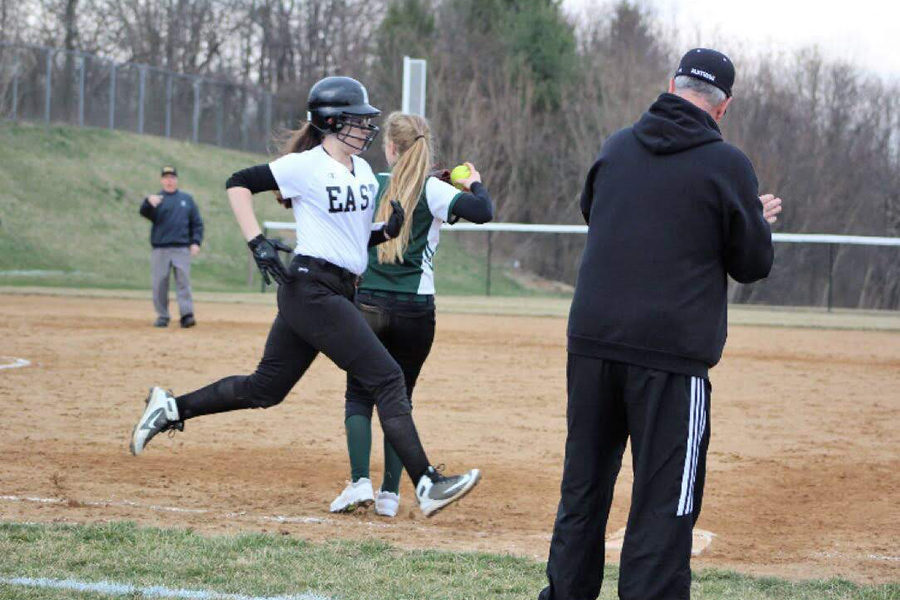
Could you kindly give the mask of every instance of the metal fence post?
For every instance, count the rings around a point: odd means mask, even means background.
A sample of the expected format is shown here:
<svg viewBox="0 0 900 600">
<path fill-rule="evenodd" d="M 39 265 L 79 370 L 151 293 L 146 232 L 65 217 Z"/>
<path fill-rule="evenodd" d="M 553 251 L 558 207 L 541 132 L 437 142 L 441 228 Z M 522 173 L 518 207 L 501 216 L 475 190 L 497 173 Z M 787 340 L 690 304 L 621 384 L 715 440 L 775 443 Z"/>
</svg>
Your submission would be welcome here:
<svg viewBox="0 0 900 600">
<path fill-rule="evenodd" d="M 46 70 L 45 81 L 46 85 L 45 94 L 45 120 L 48 124 L 51 119 L 52 82 L 52 62 L 54 54 L 54 50 L 48 48 L 46 58 Z"/>
<path fill-rule="evenodd" d="M 110 84 L 109 124 L 108 122 L 109 129 L 115 129 L 115 117 L 116 95 L 116 88 L 117 68 L 115 62 L 112 62 L 110 69 Z"/>
<path fill-rule="evenodd" d="M 272 130 L 272 94 L 268 92 L 266 94 L 265 101 L 264 116 L 266 129 L 265 130 L 264 135 L 268 135 Z"/>
<path fill-rule="evenodd" d="M 138 133 L 143 135 L 144 129 L 144 115 L 145 95 L 146 65 L 140 65 L 139 70 L 138 118 Z"/>
<path fill-rule="evenodd" d="M 168 72 L 166 82 L 165 114 L 165 137 L 171 137 L 171 118 L 173 89 L 172 74 Z"/>
<path fill-rule="evenodd" d="M 249 110 L 248 109 L 248 101 L 249 95 L 246 88 L 242 88 L 241 117 L 241 126 L 240 130 L 241 136 L 241 149 L 246 150 L 248 149 L 248 137 L 249 139 L 248 130 L 249 126 L 248 119 Z"/>
<path fill-rule="evenodd" d="M 80 59 L 79 78 L 78 84 L 79 88 L 78 101 L 78 123 L 83 128 L 85 119 L 84 111 L 85 107 L 85 67 L 86 59 L 84 54 L 79 54 Z"/>
<path fill-rule="evenodd" d="M 218 146 L 223 146 L 224 125 L 223 121 L 225 87 L 220 85 L 220 96 L 217 103 L 216 110 L 216 142 Z"/>
<path fill-rule="evenodd" d="M 487 231 L 487 242 L 486 265 L 486 296 L 491 296 L 491 273 L 492 251 L 492 231 Z"/>
<path fill-rule="evenodd" d="M 192 139 L 195 144 L 199 141 L 200 102 L 200 79 L 196 78 L 193 85 L 194 99 L 192 126 Z"/>
<path fill-rule="evenodd" d="M 19 64 L 17 60 L 14 66 L 13 80 L 12 85 L 12 119 L 17 121 L 18 113 L 18 96 L 19 74 Z"/>
<path fill-rule="evenodd" d="M 835 244 L 828 244 L 829 268 L 828 276 L 827 299 L 827 311 L 831 313 L 833 306 L 833 274 L 835 258 Z"/>
</svg>

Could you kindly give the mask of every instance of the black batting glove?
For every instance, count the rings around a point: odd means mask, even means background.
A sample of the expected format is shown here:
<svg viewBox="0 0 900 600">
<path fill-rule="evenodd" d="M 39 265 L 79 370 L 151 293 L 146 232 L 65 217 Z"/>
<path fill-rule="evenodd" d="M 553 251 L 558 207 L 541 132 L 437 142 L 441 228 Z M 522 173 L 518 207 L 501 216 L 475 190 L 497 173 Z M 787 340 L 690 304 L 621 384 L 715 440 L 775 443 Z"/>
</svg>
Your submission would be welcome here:
<svg viewBox="0 0 900 600">
<path fill-rule="evenodd" d="M 382 229 L 389 240 L 396 237 L 399 235 L 402 228 L 405 216 L 405 212 L 398 200 L 392 200 L 391 204 L 393 211 Z"/>
<path fill-rule="evenodd" d="M 287 283 L 290 279 L 289 275 L 278 255 L 278 251 L 292 252 L 292 249 L 279 240 L 268 240 L 261 234 L 248 241 L 248 245 L 251 250 L 254 259 L 267 285 L 271 283 L 270 276 L 280 285 Z"/>
</svg>

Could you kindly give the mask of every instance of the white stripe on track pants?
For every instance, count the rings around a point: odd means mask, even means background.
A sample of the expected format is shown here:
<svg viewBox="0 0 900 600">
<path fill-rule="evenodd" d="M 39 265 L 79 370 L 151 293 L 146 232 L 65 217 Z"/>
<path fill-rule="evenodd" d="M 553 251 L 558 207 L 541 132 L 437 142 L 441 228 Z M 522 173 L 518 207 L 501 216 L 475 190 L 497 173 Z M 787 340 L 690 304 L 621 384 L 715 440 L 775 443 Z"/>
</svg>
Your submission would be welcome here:
<svg viewBox="0 0 900 600">
<path fill-rule="evenodd" d="M 566 454 L 560 500 L 547 568 L 549 586 L 542 591 L 540 600 L 595 600 L 600 591 L 604 558 L 604 536 L 615 483 L 627 441 L 631 437 L 634 478 L 631 505 L 620 564 L 619 593 L 620 600 L 682 600 L 690 597 L 690 567 L 692 528 L 700 513 L 705 476 L 705 462 L 710 430 L 709 409 L 710 384 L 705 378 L 654 370 L 637 366 L 570 354 L 567 367 L 568 395 Z"/>
</svg>

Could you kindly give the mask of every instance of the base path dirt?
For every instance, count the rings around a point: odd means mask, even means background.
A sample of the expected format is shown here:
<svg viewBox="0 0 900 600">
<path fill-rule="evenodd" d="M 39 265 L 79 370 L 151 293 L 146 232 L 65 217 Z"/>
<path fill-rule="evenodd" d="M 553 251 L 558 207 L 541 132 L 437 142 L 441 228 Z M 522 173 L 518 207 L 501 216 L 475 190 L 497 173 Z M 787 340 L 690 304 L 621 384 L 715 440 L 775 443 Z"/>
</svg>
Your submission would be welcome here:
<svg viewBox="0 0 900 600">
<path fill-rule="evenodd" d="M 379 539 L 402 546 L 509 553 L 545 560 L 557 504 L 565 428 L 565 322 L 562 318 L 439 314 L 436 341 L 414 396 L 414 414 L 432 463 L 445 463 L 448 473 L 475 466 L 484 469 L 484 480 L 469 497 L 430 520 L 413 509 L 411 484 L 402 484 L 400 517 L 390 521 L 366 512 L 348 516 L 329 515 L 328 505 L 349 478 L 343 428 L 344 374 L 323 357 L 278 407 L 211 416 L 187 422 L 184 433 L 157 437 L 140 458 L 128 455 L 128 439 L 151 384 L 186 392 L 228 375 L 250 373 L 259 357 L 275 310 L 273 304 L 199 303 L 196 329 L 155 329 L 149 300 L 15 295 L 0 295 L 0 364 L 25 359 L 30 365 L 0 370 L 0 520 L 88 522 L 129 519 L 148 525 L 195 528 L 206 532 L 272 531 L 318 540 L 336 538 Z M 862 582 L 900 580 L 900 456 L 900 333 L 732 326 L 723 363 L 712 372 L 712 436 L 706 494 L 698 527 L 707 546 L 694 560 L 695 567 L 717 567 L 798 578 L 839 576 Z M 630 461 L 626 455 L 609 523 L 611 561 L 626 520 L 630 493 Z M 373 478 L 380 482 L 381 440 L 377 432 L 373 455 Z"/>
</svg>

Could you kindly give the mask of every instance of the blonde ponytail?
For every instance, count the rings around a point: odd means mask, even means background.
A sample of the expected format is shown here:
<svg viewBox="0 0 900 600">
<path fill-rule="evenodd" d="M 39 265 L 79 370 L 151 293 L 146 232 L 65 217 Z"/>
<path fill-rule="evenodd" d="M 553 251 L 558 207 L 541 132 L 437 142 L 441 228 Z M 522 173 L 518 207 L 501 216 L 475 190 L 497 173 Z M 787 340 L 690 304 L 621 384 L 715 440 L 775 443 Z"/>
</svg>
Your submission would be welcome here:
<svg viewBox="0 0 900 600">
<path fill-rule="evenodd" d="M 431 133 L 427 121 L 420 116 L 394 112 L 389 115 L 385 124 L 385 142 L 393 142 L 399 157 L 392 170 L 390 181 L 379 206 L 375 221 L 387 221 L 391 213 L 390 200 L 399 200 L 405 211 L 406 217 L 399 235 L 377 247 L 379 263 L 403 262 L 403 256 L 408 245 L 415 208 L 423 191 L 426 179 L 433 163 L 433 154 Z"/>
</svg>

